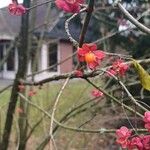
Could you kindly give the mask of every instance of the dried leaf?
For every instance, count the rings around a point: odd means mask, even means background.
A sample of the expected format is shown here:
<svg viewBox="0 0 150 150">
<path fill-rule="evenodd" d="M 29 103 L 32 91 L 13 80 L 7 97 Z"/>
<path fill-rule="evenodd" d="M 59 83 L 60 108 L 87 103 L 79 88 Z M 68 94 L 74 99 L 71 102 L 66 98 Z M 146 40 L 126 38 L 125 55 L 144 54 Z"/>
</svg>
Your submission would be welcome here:
<svg viewBox="0 0 150 150">
<path fill-rule="evenodd" d="M 136 60 L 133 60 L 133 62 L 134 66 L 138 73 L 140 80 L 141 84 L 143 87 L 145 89 L 150 91 L 150 77 L 149 73 L 145 70 L 144 69 Z"/>
</svg>

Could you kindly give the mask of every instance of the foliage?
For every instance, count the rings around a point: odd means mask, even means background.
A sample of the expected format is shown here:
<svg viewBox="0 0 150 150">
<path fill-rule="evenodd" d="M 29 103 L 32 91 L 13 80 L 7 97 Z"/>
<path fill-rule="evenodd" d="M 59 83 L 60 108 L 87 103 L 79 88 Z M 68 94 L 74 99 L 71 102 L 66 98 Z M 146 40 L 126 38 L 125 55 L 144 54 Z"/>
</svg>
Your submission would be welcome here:
<svg viewBox="0 0 150 150">
<path fill-rule="evenodd" d="M 150 77 L 149 73 L 144 70 L 144 69 L 137 61 L 133 60 L 134 67 L 135 67 L 139 75 L 140 81 L 143 87 L 144 89 L 145 87 L 145 89 L 150 91 Z"/>
</svg>

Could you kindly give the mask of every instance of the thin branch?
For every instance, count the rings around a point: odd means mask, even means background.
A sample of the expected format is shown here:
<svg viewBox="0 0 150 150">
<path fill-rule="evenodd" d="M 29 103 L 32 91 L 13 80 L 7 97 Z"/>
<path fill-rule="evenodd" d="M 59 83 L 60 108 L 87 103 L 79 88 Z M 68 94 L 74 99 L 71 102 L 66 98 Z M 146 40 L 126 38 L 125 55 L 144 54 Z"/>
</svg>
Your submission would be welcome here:
<svg viewBox="0 0 150 150">
<path fill-rule="evenodd" d="M 150 29 L 149 28 L 145 26 L 134 18 L 122 5 L 123 4 L 119 3 L 117 5 L 123 14 L 128 18 L 130 22 L 134 24 L 138 29 L 146 33 L 146 34 L 150 34 Z"/>
<path fill-rule="evenodd" d="M 53 107 L 51 116 L 50 129 L 49 134 L 52 140 L 53 138 L 53 126 L 55 115 L 54 117 L 57 107 L 57 105 L 59 101 L 61 94 L 62 96 L 63 90 L 64 90 L 66 86 L 69 81 L 69 77 L 68 77 L 62 87 L 59 93 L 58 94 L 57 98 L 56 99 Z M 50 143 L 50 149 L 52 145 L 51 144 L 51 140 Z M 52 149 L 53 149 L 53 148 L 52 147 Z"/>
<path fill-rule="evenodd" d="M 105 72 L 110 74 L 121 86 L 125 91 L 130 99 L 131 99 L 134 104 L 135 104 L 140 108 L 145 111 L 149 111 L 147 109 L 137 102 L 137 101 L 131 94 L 123 83 L 123 82 L 118 79 L 118 78 L 108 71 L 103 69 L 99 69 Z"/>
<path fill-rule="evenodd" d="M 76 53 L 77 52 L 74 53 L 70 55 L 65 59 L 53 65 L 52 65 L 46 69 L 41 70 L 28 75 L 26 76 L 28 77 L 39 74 L 43 72 L 47 71 L 52 68 L 53 68 L 58 65 L 62 64 L 73 57 Z"/>
<path fill-rule="evenodd" d="M 141 113 L 137 112 L 135 112 L 135 110 L 128 106 L 124 104 L 121 104 L 123 103 L 111 95 L 101 88 L 97 86 L 92 82 L 88 79 L 86 78 L 84 79 L 94 87 L 100 91 L 103 92 L 105 96 L 111 99 L 118 104 L 122 106 L 129 111 L 135 114 L 136 113 L 139 117 L 143 117 L 143 115 Z"/>
<path fill-rule="evenodd" d="M 94 0 L 89 0 L 89 3 L 87 8 L 87 12 L 84 22 L 81 32 L 79 40 L 79 47 L 82 47 L 82 45 L 84 41 L 85 35 L 90 21 L 93 10 L 94 4 Z"/>
<path fill-rule="evenodd" d="M 106 129 L 102 128 L 98 129 L 92 129 L 94 130 L 89 129 L 75 128 L 76 127 L 67 126 L 63 124 L 62 124 L 59 122 L 54 118 L 54 122 L 61 127 L 68 130 L 79 132 L 94 133 L 112 133 L 116 132 L 116 129 Z M 19 96 L 23 98 L 23 100 L 24 100 L 37 109 L 43 113 L 48 117 L 51 118 L 51 116 L 48 112 L 44 110 L 39 106 L 28 100 L 25 96 L 20 93 L 19 92 Z M 147 129 L 139 129 L 139 131 L 143 132 L 147 131 Z M 144 116 L 140 115 L 138 116 L 142 117 Z"/>
<path fill-rule="evenodd" d="M 70 21 L 78 15 L 78 13 L 73 14 L 70 18 L 68 18 L 65 22 L 65 30 L 69 39 L 73 44 L 74 46 L 78 47 L 79 45 L 79 43 L 74 39 L 70 33 L 69 29 L 69 25 Z M 80 13 L 85 11 L 87 8 L 84 8 L 80 10 Z"/>
<path fill-rule="evenodd" d="M 74 116 L 75 116 L 76 112 L 75 111 L 92 102 L 98 98 L 93 98 L 75 107 L 71 108 L 71 110 L 70 110 L 61 118 L 59 122 L 61 122 L 61 123 L 69 119 Z M 47 115 L 43 115 L 39 120 L 40 121 L 36 121 L 38 122 L 34 124 L 36 125 L 34 125 L 29 133 L 27 139 L 26 137 L 26 142 L 28 140 L 34 131 L 35 129 L 41 122 L 45 117 Z M 54 133 L 55 131 L 56 133 L 56 129 L 57 130 L 59 126 L 56 126 L 53 130 L 53 135 Z M 72 114 L 73 113 L 75 114 Z"/>
<path fill-rule="evenodd" d="M 93 42 L 93 43 L 98 44 L 102 43 L 103 41 L 108 39 L 116 35 L 127 31 L 130 30 L 137 28 L 136 26 L 132 26 L 134 27 L 129 27 L 126 29 L 121 31 L 117 31 L 112 33 L 108 35 Z M 143 15 L 140 15 L 140 16 L 136 18 L 138 20 L 142 18 L 144 16 L 149 12 L 150 12 L 150 9 L 146 10 L 146 11 L 141 14 Z"/>
<path fill-rule="evenodd" d="M 43 2 L 35 5 L 28 8 L 26 9 L 29 11 L 32 9 L 36 8 L 43 5 L 47 4 L 51 2 L 54 2 L 54 0 L 49 0 L 44 2 Z"/>
<path fill-rule="evenodd" d="M 33 82 L 27 81 L 23 81 L 21 82 L 25 85 L 31 85 L 29 86 L 33 85 L 36 86 L 45 84 L 46 83 L 51 81 L 55 81 L 68 78 L 69 77 L 71 78 L 69 79 L 79 78 L 78 76 L 77 76 L 73 73 L 65 73 L 67 74 L 55 75 L 54 76 L 41 80 L 42 81 Z M 107 66 L 109 67 L 101 68 L 103 69 L 101 70 L 95 70 L 93 71 L 84 73 L 82 77 L 79 77 L 81 78 L 85 78 L 94 77 L 100 74 L 102 71 L 103 70 L 105 70 L 111 67 L 112 66 Z M 136 62 L 141 63 L 149 63 L 150 61 L 150 57 L 149 59 L 139 60 Z M 124 64 L 132 64 L 132 61 L 129 61 Z"/>
</svg>

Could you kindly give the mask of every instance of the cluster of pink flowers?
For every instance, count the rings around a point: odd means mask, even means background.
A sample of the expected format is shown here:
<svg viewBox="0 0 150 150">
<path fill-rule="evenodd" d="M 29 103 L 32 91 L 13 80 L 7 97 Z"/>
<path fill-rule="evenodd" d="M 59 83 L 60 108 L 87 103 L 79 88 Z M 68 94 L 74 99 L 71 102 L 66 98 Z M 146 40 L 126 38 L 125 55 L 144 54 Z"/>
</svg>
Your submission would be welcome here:
<svg viewBox="0 0 150 150">
<path fill-rule="evenodd" d="M 75 70 L 74 72 L 75 76 L 79 77 L 83 77 L 83 72 L 80 70 Z"/>
<path fill-rule="evenodd" d="M 8 8 L 11 15 L 15 15 L 20 16 L 24 14 L 24 12 L 25 14 L 27 9 L 21 4 L 18 4 L 16 1 L 12 0 L 12 2 L 13 3 L 9 4 Z"/>
<path fill-rule="evenodd" d="M 144 116 L 145 128 L 148 129 L 149 133 L 150 131 L 150 112 L 145 112 Z"/>
<path fill-rule="evenodd" d="M 77 52 L 78 60 L 81 62 L 86 62 L 88 67 L 91 69 L 95 69 L 98 65 L 99 66 L 101 60 L 105 57 L 105 53 L 103 51 L 97 50 L 97 45 L 95 44 L 89 43 L 91 44 L 84 43 L 86 44 L 83 44 L 81 48 L 78 48 Z"/>
<path fill-rule="evenodd" d="M 55 3 L 58 8 L 65 11 L 66 12 L 74 13 L 78 13 L 80 10 L 81 9 L 80 4 L 83 4 L 84 2 L 84 0 L 55 0 Z"/>
<path fill-rule="evenodd" d="M 106 56 L 105 52 L 102 51 L 97 49 L 97 45 L 92 43 L 84 43 L 81 48 L 78 48 L 77 53 L 78 58 L 79 62 L 86 62 L 87 66 L 91 69 L 93 70 L 97 68 L 96 67 L 100 65 L 101 62 Z M 126 72 L 129 68 L 129 66 L 121 59 L 116 59 L 112 64 L 112 66 L 107 70 L 108 76 L 117 75 L 124 76 Z"/>
<path fill-rule="evenodd" d="M 117 139 L 117 143 L 121 145 L 123 149 L 124 148 L 127 148 L 129 144 L 129 137 L 130 137 L 132 133 L 129 129 L 124 126 L 122 127 L 116 131 Z"/>
<path fill-rule="evenodd" d="M 123 60 L 119 59 L 117 59 L 117 60 L 113 62 L 112 67 L 108 70 L 108 74 L 111 76 L 112 75 L 117 75 L 124 76 L 129 67 L 127 64 L 125 64 Z"/>
<path fill-rule="evenodd" d="M 16 111 L 19 115 L 20 114 L 24 112 L 22 108 L 18 107 L 17 106 Z"/>
<path fill-rule="evenodd" d="M 37 94 L 37 92 L 33 89 L 32 89 L 28 92 L 28 96 L 31 97 Z"/>
<path fill-rule="evenodd" d="M 124 126 L 122 127 L 116 131 L 117 138 L 116 142 L 121 145 L 122 148 L 125 148 L 129 150 L 150 150 L 150 135 L 132 135 L 132 131 L 127 128 L 127 127 Z M 145 112 L 143 121 L 145 122 L 145 127 L 150 133 L 150 112 Z"/>
<path fill-rule="evenodd" d="M 18 85 L 19 92 L 23 92 L 25 89 L 25 85 L 22 83 Z"/>
<path fill-rule="evenodd" d="M 95 90 L 92 90 L 91 95 L 92 93 L 92 97 L 93 96 L 96 98 L 104 96 L 103 95 L 103 93 L 97 89 L 93 89 Z"/>
</svg>

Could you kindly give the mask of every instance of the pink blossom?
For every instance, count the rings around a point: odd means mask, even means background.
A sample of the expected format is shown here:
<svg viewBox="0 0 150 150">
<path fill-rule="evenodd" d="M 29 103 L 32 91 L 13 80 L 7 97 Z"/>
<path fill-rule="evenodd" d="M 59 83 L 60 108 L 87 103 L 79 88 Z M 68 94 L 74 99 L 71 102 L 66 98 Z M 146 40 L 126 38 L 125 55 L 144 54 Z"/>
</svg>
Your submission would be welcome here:
<svg viewBox="0 0 150 150">
<path fill-rule="evenodd" d="M 117 137 L 120 138 L 127 138 L 131 136 L 132 131 L 130 131 L 127 127 L 123 126 L 121 128 L 116 131 Z"/>
<path fill-rule="evenodd" d="M 36 91 L 32 90 L 30 90 L 28 94 L 29 97 L 31 97 L 35 95 L 36 95 Z"/>
<path fill-rule="evenodd" d="M 123 149 L 124 148 L 127 148 L 130 142 L 128 139 L 131 135 L 132 134 L 132 130 L 131 132 L 127 127 L 123 126 L 121 128 L 116 131 L 117 139 L 117 143 L 121 145 Z"/>
<path fill-rule="evenodd" d="M 24 14 L 24 12 L 25 14 L 27 9 L 21 4 L 17 4 L 14 0 L 11 4 L 9 4 L 8 8 L 11 15 L 15 15 L 20 16 Z"/>
<path fill-rule="evenodd" d="M 74 71 L 75 76 L 80 77 L 84 76 L 83 75 L 83 72 L 80 70 L 75 70 L 75 73 Z"/>
<path fill-rule="evenodd" d="M 84 0 L 55 0 L 55 3 L 58 8 L 64 10 L 65 12 L 78 13 L 79 12 L 81 7 L 80 8 L 80 4 L 83 4 Z"/>
<path fill-rule="evenodd" d="M 143 119 L 145 123 L 150 123 L 150 111 L 148 111 L 144 113 L 144 118 Z"/>
<path fill-rule="evenodd" d="M 144 137 L 143 135 L 142 141 L 144 149 L 145 150 L 150 150 L 150 135 L 145 135 Z"/>
<path fill-rule="evenodd" d="M 150 123 L 146 123 L 144 126 L 150 133 Z"/>
<path fill-rule="evenodd" d="M 112 69 L 108 69 L 107 72 L 108 77 L 109 76 L 116 75 L 118 73 Z"/>
<path fill-rule="evenodd" d="M 117 139 L 117 143 L 121 145 L 122 148 L 125 148 L 129 150 L 150 150 L 150 135 L 145 135 L 135 136 L 131 136 L 132 132 L 127 128 L 123 126 L 124 127 L 122 127 L 116 131 Z"/>
<path fill-rule="evenodd" d="M 23 109 L 19 107 L 17 109 L 16 107 L 16 112 L 19 113 L 23 113 Z"/>
<path fill-rule="evenodd" d="M 25 90 L 25 86 L 23 84 L 19 84 L 21 85 L 18 85 L 19 92 L 23 92 Z"/>
<path fill-rule="evenodd" d="M 105 53 L 103 51 L 97 50 L 97 45 L 95 44 L 90 43 L 90 44 L 85 43 L 85 44 L 82 45 L 82 48 L 78 48 L 77 52 L 78 58 L 79 61 L 82 62 L 86 62 L 88 66 L 90 69 L 94 69 L 99 65 L 99 61 L 100 61 L 105 57 Z"/>
<path fill-rule="evenodd" d="M 145 122 L 145 126 L 144 126 L 147 130 L 148 128 L 149 133 L 150 131 L 150 111 L 146 111 L 148 112 L 145 112 L 143 120 Z"/>
<path fill-rule="evenodd" d="M 129 150 L 135 150 L 136 149 L 140 150 L 144 150 L 143 147 L 142 139 L 139 137 L 133 137 L 130 141 L 127 147 L 128 147 Z"/>
<path fill-rule="evenodd" d="M 114 62 L 113 62 L 112 66 L 113 70 L 117 72 L 119 75 L 123 76 L 128 69 L 129 68 L 127 64 L 125 64 L 123 60 L 119 59 L 117 60 Z"/>
<path fill-rule="evenodd" d="M 119 74 L 121 76 L 125 75 L 125 74 L 129 67 L 127 64 L 125 64 L 123 60 L 119 59 L 117 59 L 117 60 L 113 62 L 112 66 L 109 70 L 108 68 L 108 75 L 110 76 Z"/>
<path fill-rule="evenodd" d="M 97 98 L 103 96 L 103 93 L 100 91 L 96 89 L 95 89 L 93 90 L 92 90 L 91 94 L 95 97 Z"/>
</svg>

